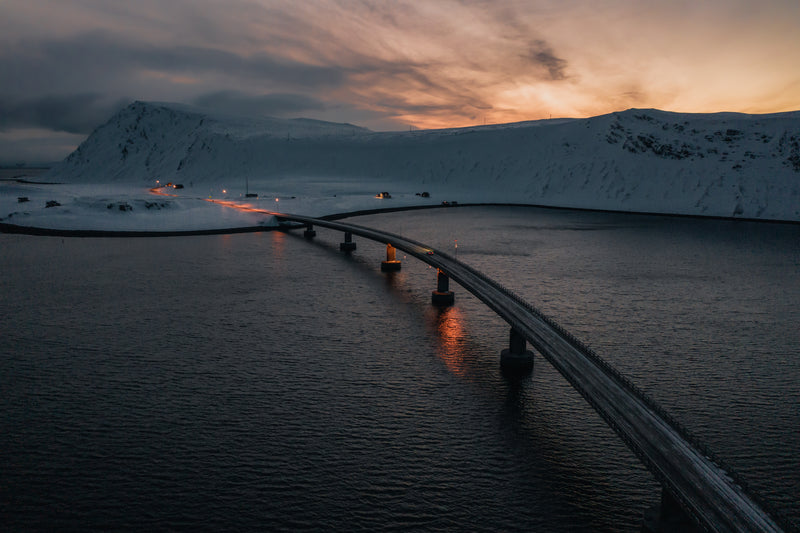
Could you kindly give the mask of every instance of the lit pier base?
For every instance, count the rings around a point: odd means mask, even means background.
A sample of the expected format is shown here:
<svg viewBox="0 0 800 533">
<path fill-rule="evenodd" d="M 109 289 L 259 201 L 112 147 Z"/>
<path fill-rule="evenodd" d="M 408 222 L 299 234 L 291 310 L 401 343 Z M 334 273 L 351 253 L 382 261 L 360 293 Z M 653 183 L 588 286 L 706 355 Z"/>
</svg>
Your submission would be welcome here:
<svg viewBox="0 0 800 533">
<path fill-rule="evenodd" d="M 509 348 L 501 351 L 501 368 L 506 371 L 519 372 L 530 372 L 533 368 L 533 352 L 526 349 L 526 339 L 518 332 L 512 328 L 510 334 Z"/>
<path fill-rule="evenodd" d="M 662 488 L 661 503 L 657 505 L 645 512 L 644 521 L 642 527 L 643 533 L 700 533 L 702 530 L 683 509 L 673 496 L 666 489 Z"/>
<path fill-rule="evenodd" d="M 445 273 L 438 269 L 437 280 L 437 289 L 432 292 L 432 304 L 439 307 L 447 307 L 454 304 L 454 296 L 453 292 L 449 290 L 449 277 Z"/>
<path fill-rule="evenodd" d="M 340 243 L 340 251 L 347 252 L 353 252 L 356 248 L 356 243 L 352 241 L 352 232 L 345 232 L 344 237 L 344 242 Z"/>
<path fill-rule="evenodd" d="M 306 230 L 304 231 L 303 236 L 307 239 L 312 239 L 316 236 L 316 232 L 313 228 L 313 225 L 310 224 L 306 226 Z"/>
<path fill-rule="evenodd" d="M 386 260 L 381 263 L 381 272 L 390 272 L 399 271 L 401 268 L 401 262 L 396 259 L 396 249 L 392 245 L 387 243 L 386 254 Z"/>
</svg>

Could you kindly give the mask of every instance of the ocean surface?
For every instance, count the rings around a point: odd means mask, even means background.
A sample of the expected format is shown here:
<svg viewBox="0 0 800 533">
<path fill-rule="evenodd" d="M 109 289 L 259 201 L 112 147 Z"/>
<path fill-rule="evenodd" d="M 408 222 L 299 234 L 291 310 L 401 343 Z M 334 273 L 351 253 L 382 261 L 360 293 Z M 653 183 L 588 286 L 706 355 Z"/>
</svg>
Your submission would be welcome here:
<svg viewBox="0 0 800 533">
<path fill-rule="evenodd" d="M 644 511 L 659 501 L 660 486 L 598 415 L 545 360 L 537 356 L 532 375 L 518 380 L 502 376 L 498 355 L 508 342 L 508 325 L 455 282 L 456 306 L 441 311 L 429 305 L 436 272 L 410 257 L 395 275 L 379 272 L 385 246 L 356 238 L 358 248 L 351 256 L 338 252 L 342 234 L 319 228 L 315 241 L 279 231 L 222 236 L 154 238 L 59 238 L 0 234 L 0 528 L 6 531 L 105 530 L 574 531 L 639 531 Z M 800 521 L 800 225 L 501 207 L 461 207 L 355 217 L 351 222 L 387 229 L 446 250 L 510 288 L 572 332 L 666 408 L 790 520 Z"/>
</svg>

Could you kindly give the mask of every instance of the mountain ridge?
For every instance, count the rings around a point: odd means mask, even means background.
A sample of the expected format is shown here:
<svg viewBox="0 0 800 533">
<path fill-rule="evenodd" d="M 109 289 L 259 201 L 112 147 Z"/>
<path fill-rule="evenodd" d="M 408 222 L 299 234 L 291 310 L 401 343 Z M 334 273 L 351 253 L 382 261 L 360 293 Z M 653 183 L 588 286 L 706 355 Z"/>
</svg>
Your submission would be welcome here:
<svg viewBox="0 0 800 533">
<path fill-rule="evenodd" d="M 265 189 L 273 183 L 315 180 L 361 182 L 368 189 L 371 185 L 435 191 L 455 197 L 466 193 L 489 202 L 516 203 L 609 210 L 800 221 L 800 111 L 755 116 L 737 113 L 690 114 L 648 109 L 631 109 L 583 119 L 551 119 L 510 124 L 402 132 L 375 132 L 349 124 L 339 124 L 307 119 L 288 119 L 229 117 L 164 103 L 134 102 L 101 126 L 73 153 L 48 173 L 48 179 L 70 182 L 151 184 L 156 180 L 200 184 L 210 187 L 247 180 Z"/>
</svg>

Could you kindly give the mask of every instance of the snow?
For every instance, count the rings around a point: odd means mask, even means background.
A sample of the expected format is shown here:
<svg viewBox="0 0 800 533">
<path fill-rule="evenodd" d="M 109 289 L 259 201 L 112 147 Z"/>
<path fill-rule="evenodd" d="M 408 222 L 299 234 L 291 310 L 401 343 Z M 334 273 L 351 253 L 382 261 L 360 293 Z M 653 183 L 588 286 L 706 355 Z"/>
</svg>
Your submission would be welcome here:
<svg viewBox="0 0 800 533">
<path fill-rule="evenodd" d="M 800 221 L 800 111 L 767 115 L 670 113 L 656 110 L 632 110 L 584 119 L 561 119 L 456 129 L 378 133 L 354 126 L 303 119 L 244 118 L 219 115 L 176 104 L 135 102 L 97 129 L 74 153 L 38 179 L 51 185 L 0 181 L 0 223 L 55 229 L 170 231 L 273 225 L 275 219 L 266 213 L 232 208 L 220 200 L 259 209 L 317 216 L 358 210 L 418 205 L 439 205 L 443 200 L 464 203 L 509 203 L 640 212 Z M 160 187 L 157 194 L 150 190 L 170 182 L 184 185 L 179 189 Z M 379 191 L 390 191 L 392 199 L 374 198 Z M 259 198 L 244 198 L 247 191 L 259 193 Z M 19 196 L 27 196 L 31 202 L 18 203 Z M 52 199 L 62 205 L 44 207 Z M 427 190 L 430 199 L 417 195 Z"/>
</svg>

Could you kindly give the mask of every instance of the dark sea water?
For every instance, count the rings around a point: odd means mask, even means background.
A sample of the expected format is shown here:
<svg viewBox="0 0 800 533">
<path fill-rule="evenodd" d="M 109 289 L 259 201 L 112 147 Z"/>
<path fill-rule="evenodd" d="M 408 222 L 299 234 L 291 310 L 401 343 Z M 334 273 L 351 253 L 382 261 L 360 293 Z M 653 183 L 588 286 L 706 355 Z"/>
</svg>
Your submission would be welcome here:
<svg viewBox="0 0 800 533">
<path fill-rule="evenodd" d="M 350 256 L 339 253 L 340 233 L 319 229 L 316 241 L 278 232 L 221 236 L 136 239 L 80 239 L 0 235 L 0 527 L 4 530 L 279 530 L 638 531 L 644 511 L 660 499 L 659 485 L 585 401 L 540 357 L 531 376 L 517 381 L 501 375 L 498 354 L 508 341 L 508 326 L 456 283 L 456 306 L 440 312 L 429 304 L 436 272 L 410 258 L 397 275 L 379 272 L 384 246 L 357 238 L 358 250 Z M 383 228 L 454 252 L 457 238 L 458 257 L 509 287 L 561 323 L 642 388 L 731 465 L 786 516 L 800 521 L 800 226 L 516 208 L 461 208 L 384 214 L 351 219 L 355 223 Z"/>
</svg>

